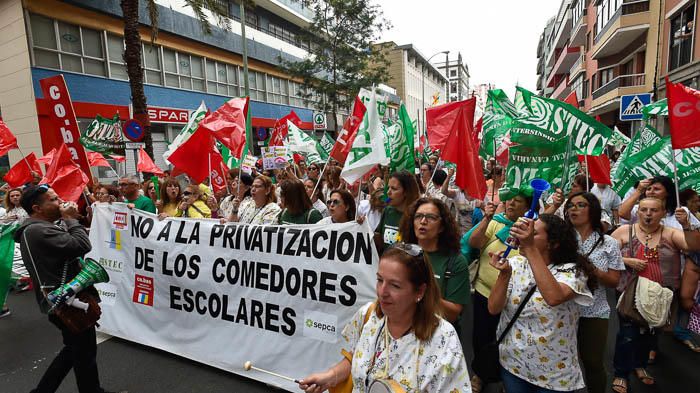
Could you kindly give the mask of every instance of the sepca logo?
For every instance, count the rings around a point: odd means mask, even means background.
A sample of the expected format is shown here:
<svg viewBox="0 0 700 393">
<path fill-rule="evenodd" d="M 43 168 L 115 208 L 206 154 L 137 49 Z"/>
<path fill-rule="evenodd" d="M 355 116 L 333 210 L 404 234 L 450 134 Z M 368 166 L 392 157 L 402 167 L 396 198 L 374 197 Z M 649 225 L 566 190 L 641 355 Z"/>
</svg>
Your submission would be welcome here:
<svg viewBox="0 0 700 393">
<path fill-rule="evenodd" d="M 329 314 L 317 311 L 305 310 L 304 317 L 304 326 L 303 333 L 305 337 L 307 337 L 326 342 L 333 343 L 337 342 L 337 315 Z"/>
<path fill-rule="evenodd" d="M 306 322 L 306 326 L 308 327 L 312 327 L 313 325 L 313 321 L 311 319 L 307 319 Z"/>
</svg>

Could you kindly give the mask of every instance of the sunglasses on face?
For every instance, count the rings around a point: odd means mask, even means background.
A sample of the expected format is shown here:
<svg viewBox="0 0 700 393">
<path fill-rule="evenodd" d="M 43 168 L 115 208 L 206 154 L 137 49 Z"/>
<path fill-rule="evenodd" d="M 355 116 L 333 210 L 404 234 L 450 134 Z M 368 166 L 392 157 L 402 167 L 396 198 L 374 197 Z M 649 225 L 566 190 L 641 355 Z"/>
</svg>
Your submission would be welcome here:
<svg viewBox="0 0 700 393">
<path fill-rule="evenodd" d="M 330 206 L 337 206 L 341 204 L 342 202 L 341 200 L 333 199 L 331 200 L 330 200 L 326 203 Z"/>
<path fill-rule="evenodd" d="M 181 194 L 183 194 L 183 196 L 191 196 L 193 193 L 189 191 L 185 191 Z"/>
<path fill-rule="evenodd" d="M 416 213 L 414 216 L 414 220 L 418 222 L 422 222 L 424 218 L 428 223 L 433 223 L 438 221 L 440 218 L 440 216 L 434 214 L 426 213 Z"/>
</svg>

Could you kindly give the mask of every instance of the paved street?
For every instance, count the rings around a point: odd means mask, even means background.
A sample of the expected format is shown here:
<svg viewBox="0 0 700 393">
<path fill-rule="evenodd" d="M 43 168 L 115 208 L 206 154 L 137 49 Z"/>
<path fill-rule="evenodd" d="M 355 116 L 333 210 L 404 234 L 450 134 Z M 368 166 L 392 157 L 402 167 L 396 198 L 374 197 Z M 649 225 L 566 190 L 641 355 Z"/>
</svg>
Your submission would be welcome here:
<svg viewBox="0 0 700 393">
<path fill-rule="evenodd" d="M 103 386 L 108 389 L 128 389 L 131 393 L 152 392 L 173 393 L 198 392 L 263 392 L 276 391 L 272 387 L 161 351 L 119 339 L 99 336 L 98 361 Z M 32 293 L 25 292 L 20 294 L 11 293 L 8 302 L 12 310 L 12 315 L 0 321 L 0 335 L 2 342 L 0 349 L 0 391 L 4 393 L 30 392 L 61 346 L 59 333 L 39 312 Z M 657 385 L 653 387 L 642 386 L 636 379 L 632 379 L 632 391 L 636 393 L 658 392 L 695 393 L 700 385 L 700 355 L 691 353 L 670 337 L 663 335 L 660 345 L 661 349 L 658 365 L 650 367 L 650 373 L 657 378 Z M 59 390 L 60 393 L 77 392 L 74 377 L 71 373 Z M 497 386 L 491 386 L 485 392 L 492 393 L 500 391 Z M 222 343 L 221 350 L 236 350 L 227 347 Z M 608 340 L 611 346 L 615 336 L 610 336 Z M 468 328 L 462 332 L 468 334 Z"/>
</svg>

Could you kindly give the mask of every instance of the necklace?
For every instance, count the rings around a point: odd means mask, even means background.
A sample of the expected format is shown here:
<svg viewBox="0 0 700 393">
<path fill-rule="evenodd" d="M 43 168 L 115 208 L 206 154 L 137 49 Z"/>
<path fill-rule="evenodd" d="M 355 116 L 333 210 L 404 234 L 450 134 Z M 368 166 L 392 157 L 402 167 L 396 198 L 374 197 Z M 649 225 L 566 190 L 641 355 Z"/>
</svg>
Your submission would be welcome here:
<svg viewBox="0 0 700 393">
<path fill-rule="evenodd" d="M 660 225 L 654 230 L 650 232 L 648 232 L 642 228 L 641 224 L 637 223 L 639 230 L 645 234 L 645 242 L 648 242 L 662 227 L 662 225 Z"/>
</svg>

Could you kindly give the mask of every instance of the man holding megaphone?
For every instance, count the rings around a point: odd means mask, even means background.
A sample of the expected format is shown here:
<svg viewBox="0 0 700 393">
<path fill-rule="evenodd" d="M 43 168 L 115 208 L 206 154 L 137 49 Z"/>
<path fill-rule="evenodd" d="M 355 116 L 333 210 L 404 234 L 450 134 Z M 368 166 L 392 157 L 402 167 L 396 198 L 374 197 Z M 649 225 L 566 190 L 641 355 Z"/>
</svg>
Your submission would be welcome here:
<svg viewBox="0 0 700 393">
<path fill-rule="evenodd" d="M 61 330 L 64 346 L 52 362 L 33 391 L 39 393 L 56 391 L 70 370 L 74 370 L 79 393 L 105 393 L 100 385 L 96 360 L 97 350 L 95 324 L 100 315 L 98 293 L 91 284 L 108 281 L 108 276 L 100 265 L 93 261 L 83 262 L 82 256 L 92 249 L 87 231 L 77 220 L 78 214 L 77 205 L 72 202 L 63 202 L 47 184 L 26 187 L 19 203 L 30 215 L 15 233 L 15 240 L 20 243 L 21 254 L 33 282 L 38 303 L 42 312 L 49 314 L 49 320 Z"/>
</svg>

